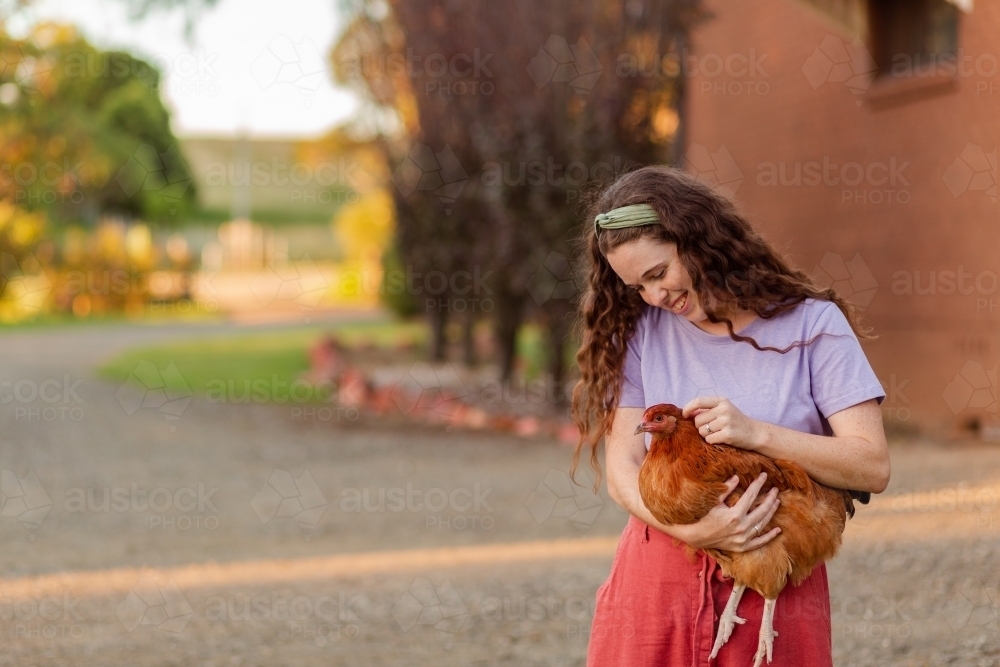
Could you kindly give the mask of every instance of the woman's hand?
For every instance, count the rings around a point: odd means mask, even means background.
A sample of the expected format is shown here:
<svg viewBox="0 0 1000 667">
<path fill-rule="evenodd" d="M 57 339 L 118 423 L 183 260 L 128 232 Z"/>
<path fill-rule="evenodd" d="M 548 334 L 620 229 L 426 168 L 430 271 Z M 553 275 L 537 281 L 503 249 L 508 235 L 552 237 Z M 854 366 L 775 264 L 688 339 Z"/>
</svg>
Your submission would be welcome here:
<svg viewBox="0 0 1000 667">
<path fill-rule="evenodd" d="M 733 507 L 725 505 L 725 500 L 739 484 L 739 478 L 735 476 L 726 482 L 726 490 L 719 498 L 719 502 L 710 512 L 697 522 L 689 526 L 695 537 L 686 540 L 689 545 L 696 549 L 711 548 L 734 552 L 743 552 L 758 548 L 769 542 L 782 531 L 778 526 L 767 532 L 760 532 L 772 518 L 779 505 L 776 486 L 771 489 L 757 508 L 750 510 L 766 479 L 766 473 L 761 473 L 755 481 L 749 485 L 746 491 Z"/>
<path fill-rule="evenodd" d="M 761 441 L 761 423 L 746 416 L 727 398 L 717 397 L 697 397 L 686 404 L 682 411 L 684 417 L 695 415 L 695 424 L 706 441 L 711 444 L 725 444 L 744 449 L 754 451 Z"/>
</svg>

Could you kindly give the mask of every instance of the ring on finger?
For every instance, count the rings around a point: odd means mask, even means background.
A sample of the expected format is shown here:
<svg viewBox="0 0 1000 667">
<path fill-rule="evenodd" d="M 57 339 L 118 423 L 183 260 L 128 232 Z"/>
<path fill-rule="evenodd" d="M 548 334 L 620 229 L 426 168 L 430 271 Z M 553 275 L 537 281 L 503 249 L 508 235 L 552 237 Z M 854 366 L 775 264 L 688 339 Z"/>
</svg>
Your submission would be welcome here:
<svg viewBox="0 0 1000 667">
<path fill-rule="evenodd" d="M 754 526 L 755 536 L 755 537 L 759 535 L 761 530 L 761 528 L 759 524 L 758 524 Z"/>
</svg>

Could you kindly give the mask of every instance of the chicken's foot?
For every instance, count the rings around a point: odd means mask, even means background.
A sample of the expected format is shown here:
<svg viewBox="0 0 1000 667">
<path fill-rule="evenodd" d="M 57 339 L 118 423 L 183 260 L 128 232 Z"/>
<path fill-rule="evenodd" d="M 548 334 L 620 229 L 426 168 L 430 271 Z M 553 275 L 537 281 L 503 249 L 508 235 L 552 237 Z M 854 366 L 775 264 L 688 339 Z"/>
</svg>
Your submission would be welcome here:
<svg viewBox="0 0 1000 667">
<path fill-rule="evenodd" d="M 746 586 L 739 584 L 734 584 L 733 590 L 724 610 L 719 620 L 719 625 L 713 649 L 709 657 L 714 659 L 723 645 L 728 641 L 732 633 L 735 624 L 741 624 L 745 623 L 745 619 L 738 617 L 736 613 L 739 602 Z"/>
<path fill-rule="evenodd" d="M 755 656 L 754 667 L 760 667 L 765 656 L 769 664 L 772 661 L 773 641 L 778 634 L 773 628 L 773 619 L 776 603 L 776 599 L 769 599 L 765 598 L 764 610 L 763 612 L 759 636 L 758 649 Z"/>
</svg>

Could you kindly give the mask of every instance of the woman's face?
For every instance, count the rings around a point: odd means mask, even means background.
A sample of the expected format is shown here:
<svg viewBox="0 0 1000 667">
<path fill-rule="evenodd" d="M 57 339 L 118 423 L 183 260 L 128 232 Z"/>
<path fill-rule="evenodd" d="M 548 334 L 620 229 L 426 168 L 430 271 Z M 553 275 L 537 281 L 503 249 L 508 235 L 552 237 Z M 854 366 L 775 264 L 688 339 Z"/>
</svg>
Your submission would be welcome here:
<svg viewBox="0 0 1000 667">
<path fill-rule="evenodd" d="M 659 307 L 683 317 L 696 324 L 708 319 L 693 288 L 690 275 L 678 256 L 676 244 L 657 241 L 649 237 L 641 237 L 636 240 L 619 246 L 607 254 L 607 259 L 615 273 L 632 289 L 637 290 L 647 304 Z"/>
</svg>

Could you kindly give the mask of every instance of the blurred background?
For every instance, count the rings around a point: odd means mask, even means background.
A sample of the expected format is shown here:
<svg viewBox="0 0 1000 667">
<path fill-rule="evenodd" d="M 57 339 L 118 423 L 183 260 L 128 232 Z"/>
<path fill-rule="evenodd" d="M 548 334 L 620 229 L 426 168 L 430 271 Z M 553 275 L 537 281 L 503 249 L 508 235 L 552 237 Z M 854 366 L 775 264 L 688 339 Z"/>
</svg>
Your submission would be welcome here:
<svg viewBox="0 0 1000 667">
<path fill-rule="evenodd" d="M 0 0 L 0 592 L 0 665 L 583 665 L 597 588 L 605 580 L 626 516 L 584 471 L 573 485 L 567 471 L 578 434 L 569 417 L 581 276 L 582 201 L 629 169 L 658 162 L 680 166 L 731 195 L 765 237 L 799 267 L 855 303 L 879 337 L 864 346 L 887 395 L 881 409 L 892 447 L 893 482 L 850 522 L 842 553 L 830 566 L 835 661 L 839 665 L 992 665 L 1000 655 L 1000 465 L 997 372 L 1000 355 L 1000 211 L 997 200 L 997 147 L 1000 142 L 1000 4 L 994 0 L 832 0 L 548 2 L 452 0 Z"/>
</svg>

